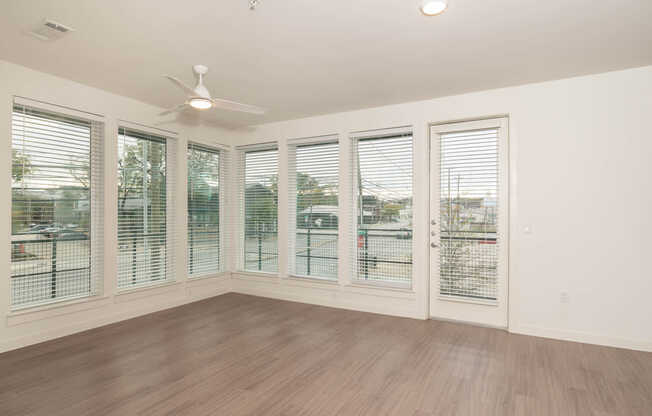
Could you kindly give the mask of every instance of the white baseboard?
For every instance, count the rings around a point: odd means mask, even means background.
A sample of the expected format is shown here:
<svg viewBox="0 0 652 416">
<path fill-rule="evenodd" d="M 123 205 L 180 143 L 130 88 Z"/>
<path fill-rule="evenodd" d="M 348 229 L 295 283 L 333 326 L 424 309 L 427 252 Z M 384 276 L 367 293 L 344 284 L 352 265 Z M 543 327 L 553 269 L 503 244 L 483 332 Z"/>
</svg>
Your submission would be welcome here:
<svg viewBox="0 0 652 416">
<path fill-rule="evenodd" d="M 177 291 L 152 291 L 152 296 L 148 297 L 142 308 L 132 308 L 125 312 L 117 308 L 113 314 L 100 313 L 101 317 L 69 325 L 55 325 L 52 329 L 28 334 L 0 341 L 0 352 L 6 351 L 54 339 L 144 315 L 232 292 L 276 299 L 393 316 L 417 319 L 425 319 L 424 312 L 420 309 L 416 294 L 405 291 L 380 290 L 376 288 L 350 287 L 307 282 L 255 277 L 234 274 L 220 278 L 185 282 L 185 287 Z M 643 351 L 652 352 L 652 342 L 644 340 L 628 339 L 598 334 L 524 325 L 513 325 L 508 329 L 510 333 L 584 343 Z M 43 320 L 56 319 L 60 314 L 56 312 L 42 318 Z M 15 322 L 15 326 L 34 322 L 32 318 Z M 113 306 L 117 305 L 116 299 L 110 299 Z"/>
<path fill-rule="evenodd" d="M 365 288 L 298 281 L 291 279 L 285 279 L 281 281 L 277 278 L 261 278 L 234 274 L 232 281 L 232 292 L 256 296 L 350 310 L 417 319 L 425 319 L 424 313 L 419 311 L 416 294 L 405 291 L 381 290 L 374 288 Z"/>
<path fill-rule="evenodd" d="M 35 332 L 5 340 L 0 341 L 0 353 L 51 340 L 126 320 L 187 304 L 231 292 L 229 278 L 215 281 L 208 285 L 200 285 L 189 283 L 185 289 L 174 292 L 158 293 L 148 298 L 143 307 L 130 309 L 126 312 L 119 311 L 112 314 L 106 314 L 100 313 L 101 317 L 68 325 L 57 325 L 52 329 L 44 331 Z M 111 299 L 114 306 L 122 302 Z"/>
<path fill-rule="evenodd" d="M 566 341 L 578 342 L 583 343 L 648 352 L 652 352 L 652 342 L 643 340 L 635 340 L 590 333 L 532 326 L 521 325 L 507 329 L 510 333 L 540 337 Z"/>
</svg>

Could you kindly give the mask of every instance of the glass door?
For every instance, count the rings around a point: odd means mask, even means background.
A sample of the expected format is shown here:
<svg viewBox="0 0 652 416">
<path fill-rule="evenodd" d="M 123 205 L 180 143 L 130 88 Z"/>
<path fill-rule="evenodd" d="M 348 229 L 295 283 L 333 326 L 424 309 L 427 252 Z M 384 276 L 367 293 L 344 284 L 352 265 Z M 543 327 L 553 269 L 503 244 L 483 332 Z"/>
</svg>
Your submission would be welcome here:
<svg viewBox="0 0 652 416">
<path fill-rule="evenodd" d="M 498 327 L 507 327 L 507 274 L 508 232 L 507 118 L 433 125 L 430 130 L 430 184 L 430 272 L 430 317 L 463 321 Z"/>
</svg>

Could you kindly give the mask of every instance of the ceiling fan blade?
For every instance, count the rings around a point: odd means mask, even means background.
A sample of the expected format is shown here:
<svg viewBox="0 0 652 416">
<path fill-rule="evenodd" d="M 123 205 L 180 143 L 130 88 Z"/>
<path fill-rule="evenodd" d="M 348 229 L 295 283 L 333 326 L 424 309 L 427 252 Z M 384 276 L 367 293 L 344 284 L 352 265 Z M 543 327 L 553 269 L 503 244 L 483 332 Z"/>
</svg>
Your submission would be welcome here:
<svg viewBox="0 0 652 416">
<path fill-rule="evenodd" d="M 161 115 L 165 115 L 178 112 L 188 107 L 188 104 L 186 103 L 182 104 L 181 104 L 175 107 L 164 111 L 158 114 Z"/>
<path fill-rule="evenodd" d="M 256 114 L 264 114 L 266 111 L 266 109 L 259 107 L 255 106 L 222 99 L 217 99 L 213 98 L 212 101 L 215 107 L 218 108 L 232 111 L 236 111 L 249 113 Z"/>
<path fill-rule="evenodd" d="M 186 94 L 190 96 L 194 96 L 197 95 L 195 91 L 191 88 L 187 86 L 182 82 L 178 79 L 174 77 L 168 75 L 164 75 L 164 77 L 168 79 L 173 83 L 183 90 Z"/>
</svg>

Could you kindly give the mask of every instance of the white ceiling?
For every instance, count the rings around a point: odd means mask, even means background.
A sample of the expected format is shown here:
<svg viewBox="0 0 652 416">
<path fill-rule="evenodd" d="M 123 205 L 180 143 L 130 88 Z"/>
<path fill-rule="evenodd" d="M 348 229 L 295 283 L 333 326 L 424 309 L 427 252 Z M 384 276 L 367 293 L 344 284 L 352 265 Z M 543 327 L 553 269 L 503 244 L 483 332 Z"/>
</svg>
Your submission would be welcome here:
<svg viewBox="0 0 652 416">
<path fill-rule="evenodd" d="M 450 0 L 450 8 L 438 17 L 425 17 L 418 11 L 418 0 L 261 0 L 257 11 L 248 10 L 248 0 L 2 0 L 0 20 L 0 58 L 163 107 L 174 107 L 184 96 L 160 75 L 169 74 L 192 83 L 191 65 L 201 63 L 211 67 L 206 82 L 214 96 L 267 107 L 269 114 L 258 116 L 216 111 L 201 116 L 207 121 L 230 125 L 251 124 L 402 102 L 525 83 L 652 64 L 652 0 Z M 56 42 L 43 42 L 24 34 L 46 17 L 73 27 L 77 30 Z"/>
</svg>

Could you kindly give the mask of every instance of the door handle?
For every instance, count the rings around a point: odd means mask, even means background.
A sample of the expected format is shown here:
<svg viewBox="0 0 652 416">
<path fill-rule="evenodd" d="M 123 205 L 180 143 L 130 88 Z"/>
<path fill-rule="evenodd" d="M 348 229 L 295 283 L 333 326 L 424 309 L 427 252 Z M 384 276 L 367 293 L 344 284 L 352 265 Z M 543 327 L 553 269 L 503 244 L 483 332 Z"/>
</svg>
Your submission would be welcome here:
<svg viewBox="0 0 652 416">
<path fill-rule="evenodd" d="M 431 241 L 430 246 L 433 248 L 437 248 L 439 247 L 436 243 L 432 242 Z"/>
</svg>

